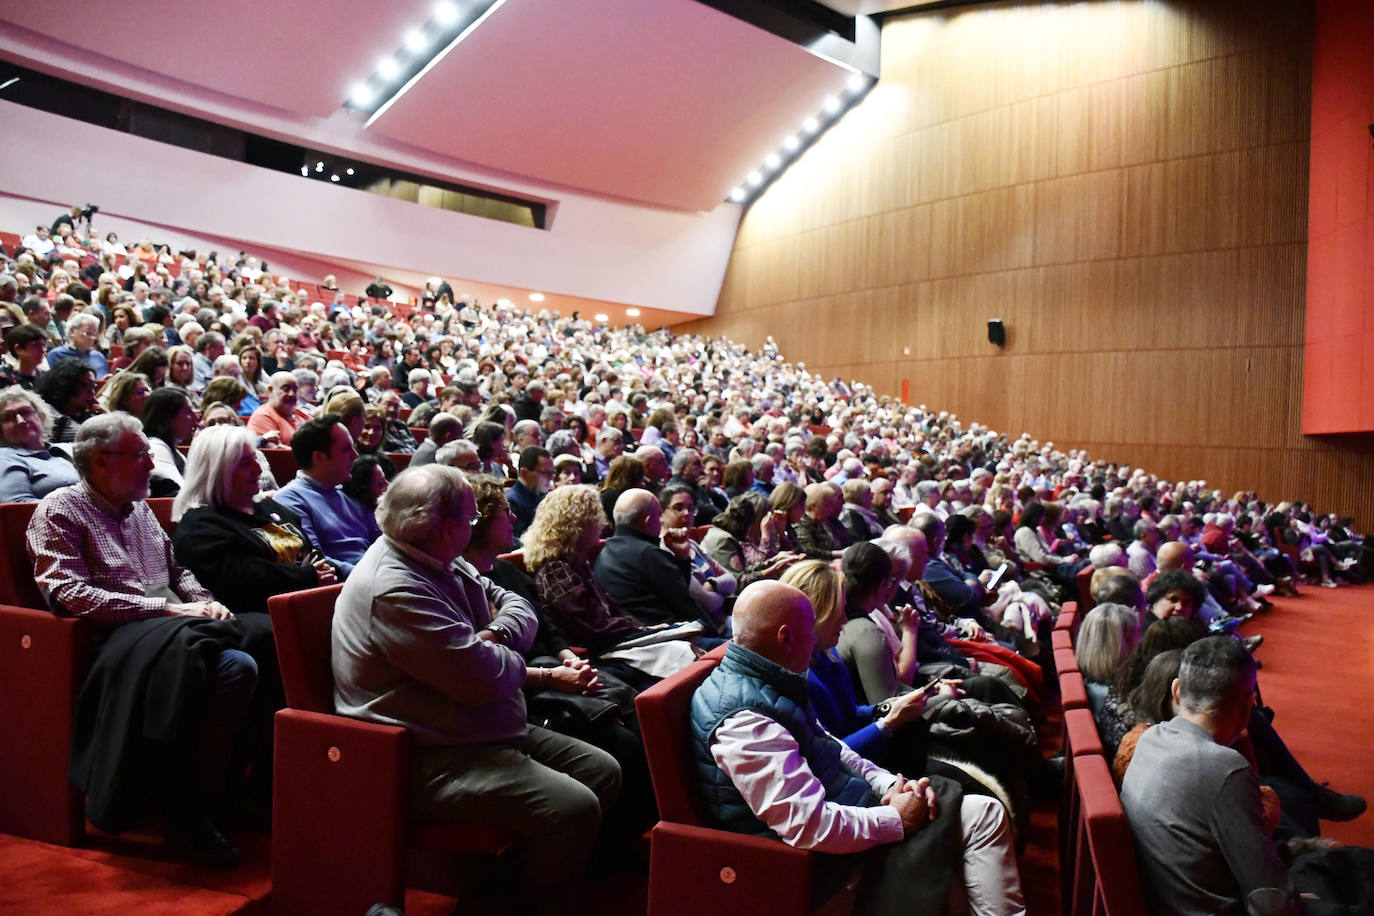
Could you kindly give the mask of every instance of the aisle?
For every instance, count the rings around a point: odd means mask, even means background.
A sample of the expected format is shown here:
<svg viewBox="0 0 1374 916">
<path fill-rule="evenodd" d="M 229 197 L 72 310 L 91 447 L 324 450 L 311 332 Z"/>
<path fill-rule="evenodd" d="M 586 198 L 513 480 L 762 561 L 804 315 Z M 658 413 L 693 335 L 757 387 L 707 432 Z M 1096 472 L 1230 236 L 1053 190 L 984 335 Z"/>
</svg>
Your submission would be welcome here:
<svg viewBox="0 0 1374 916">
<path fill-rule="evenodd" d="M 1263 633 L 1265 642 L 1255 655 L 1264 663 L 1258 679 L 1263 700 L 1276 711 L 1275 726 L 1297 758 L 1317 782 L 1329 781 L 1336 790 L 1359 793 L 1374 802 L 1374 589 L 1373 585 L 1337 588 L 1304 587 L 1302 597 L 1274 599 L 1275 609 L 1252 620 L 1242 629 L 1246 634 Z M 1344 824 L 1322 822 L 1323 834 L 1346 843 L 1374 847 L 1374 812 L 1367 812 L 1358 819 Z"/>
</svg>

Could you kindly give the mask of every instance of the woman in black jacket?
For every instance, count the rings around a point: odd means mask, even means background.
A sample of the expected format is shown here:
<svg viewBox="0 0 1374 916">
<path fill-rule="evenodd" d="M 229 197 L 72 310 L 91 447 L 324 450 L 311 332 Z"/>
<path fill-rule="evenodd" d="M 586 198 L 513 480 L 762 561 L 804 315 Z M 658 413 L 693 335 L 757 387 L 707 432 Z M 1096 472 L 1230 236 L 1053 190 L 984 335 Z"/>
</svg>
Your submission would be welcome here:
<svg viewBox="0 0 1374 916">
<path fill-rule="evenodd" d="M 269 498 L 258 500 L 260 470 L 256 457 L 256 436 L 242 427 L 217 426 L 197 434 L 186 460 L 185 481 L 173 506 L 173 517 L 178 523 L 172 539 L 176 559 L 235 614 L 265 612 L 268 597 L 336 582 L 336 571 L 324 560 L 301 530 L 299 515 Z"/>
</svg>

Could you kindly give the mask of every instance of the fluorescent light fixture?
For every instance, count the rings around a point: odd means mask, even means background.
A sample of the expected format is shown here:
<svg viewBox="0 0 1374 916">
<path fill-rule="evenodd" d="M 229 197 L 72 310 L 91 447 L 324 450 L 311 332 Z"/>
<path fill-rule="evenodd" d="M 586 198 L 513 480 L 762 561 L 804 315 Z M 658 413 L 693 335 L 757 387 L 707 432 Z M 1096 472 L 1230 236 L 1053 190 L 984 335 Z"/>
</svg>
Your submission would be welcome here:
<svg viewBox="0 0 1374 916">
<path fill-rule="evenodd" d="M 818 119 L 814 117 L 808 117 L 803 123 L 803 128 L 806 133 L 813 134 L 817 132 L 820 127 L 820 123 Z"/>
<path fill-rule="evenodd" d="M 832 114 L 838 113 L 842 109 L 842 104 L 839 98 L 834 96 L 827 97 L 823 104 L 823 108 L 827 113 Z"/>
<path fill-rule="evenodd" d="M 339 182 L 341 177 L 337 174 L 331 174 L 330 178 L 331 182 Z"/>
<path fill-rule="evenodd" d="M 757 186 L 761 184 L 763 180 L 763 174 L 756 170 L 750 172 L 747 178 L 748 183 L 752 186 Z"/>
<path fill-rule="evenodd" d="M 541 293 L 535 292 L 529 294 L 529 300 L 536 302 L 540 302 L 544 301 L 545 296 Z"/>
<path fill-rule="evenodd" d="M 604 322 L 608 321 L 609 317 L 606 313 L 598 313 L 593 316 L 595 321 L 600 322 Z"/>
<path fill-rule="evenodd" d="M 456 22 L 459 14 L 458 6 L 449 0 L 442 0 L 435 5 L 433 12 L 435 20 L 442 25 L 451 25 Z"/>
<path fill-rule="evenodd" d="M 429 41 L 423 32 L 419 30 L 412 30 L 404 37 L 404 45 L 407 50 L 414 54 L 418 54 L 424 51 L 428 45 Z"/>
<path fill-rule="evenodd" d="M 776 153 L 770 153 L 765 159 L 765 166 L 771 170 L 776 170 L 782 163 L 781 157 Z"/>
<path fill-rule="evenodd" d="M 627 317 L 639 317 L 641 313 L 639 309 L 635 308 L 627 308 L 625 312 Z"/>
<path fill-rule="evenodd" d="M 395 78 L 400 73 L 400 67 L 396 60 L 393 56 L 388 56 L 381 59 L 377 65 L 377 71 L 379 75 L 388 80 Z"/>
<path fill-rule="evenodd" d="M 865 87 L 866 81 L 860 74 L 853 74 L 848 79 L 846 85 L 848 90 L 852 93 L 858 93 Z"/>
<path fill-rule="evenodd" d="M 747 192 L 745 188 L 741 186 L 737 186 L 729 193 L 729 199 L 736 202 L 741 202 L 747 197 Z"/>
<path fill-rule="evenodd" d="M 16 76 L 17 77 L 12 77 L 0 84 L 0 90 L 7 88 L 15 83 L 19 81 L 20 78 Z"/>
<path fill-rule="evenodd" d="M 783 145 L 786 150 L 790 152 L 794 152 L 800 148 L 801 142 L 799 138 L 795 135 L 790 135 L 783 141 Z"/>
<path fill-rule="evenodd" d="M 356 104 L 360 106 L 366 106 L 371 104 L 375 97 L 373 90 L 365 84 L 357 84 L 352 89 L 350 93 L 350 99 Z"/>
</svg>

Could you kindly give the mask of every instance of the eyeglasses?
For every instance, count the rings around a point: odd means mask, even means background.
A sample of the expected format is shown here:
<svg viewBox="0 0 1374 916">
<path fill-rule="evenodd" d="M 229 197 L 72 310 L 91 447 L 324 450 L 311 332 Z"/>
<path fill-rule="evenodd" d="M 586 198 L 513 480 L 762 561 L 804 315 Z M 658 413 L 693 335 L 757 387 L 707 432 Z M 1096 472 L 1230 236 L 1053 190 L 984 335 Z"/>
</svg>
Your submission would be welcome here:
<svg viewBox="0 0 1374 916">
<path fill-rule="evenodd" d="M 128 457 L 137 457 L 140 461 L 150 459 L 152 456 L 151 449 L 145 448 L 136 451 L 105 450 L 102 454 L 117 455 Z"/>
</svg>

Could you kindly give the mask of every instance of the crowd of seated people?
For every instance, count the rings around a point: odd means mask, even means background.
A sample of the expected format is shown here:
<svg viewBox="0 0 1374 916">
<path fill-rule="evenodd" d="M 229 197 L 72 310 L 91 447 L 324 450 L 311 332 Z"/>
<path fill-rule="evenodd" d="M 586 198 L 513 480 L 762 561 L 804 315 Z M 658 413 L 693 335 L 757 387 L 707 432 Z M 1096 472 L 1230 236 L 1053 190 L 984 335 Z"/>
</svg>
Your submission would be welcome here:
<svg viewBox="0 0 1374 916">
<path fill-rule="evenodd" d="M 884 824 L 834 811 L 838 833 L 815 834 L 743 799 L 721 822 L 760 824 L 828 851 L 869 849 L 932 822 L 926 783 L 915 800 L 901 786 L 947 774 L 955 819 L 945 838 L 1001 842 L 1001 820 L 959 793 L 996 798 L 1019 831 L 1026 792 L 1046 767 L 1029 723 L 1046 697 L 1049 625 L 1090 564 L 1100 608 L 1083 623 L 1082 663 L 1099 716 L 1113 715 L 1113 747 L 1155 708 L 1137 695 L 1155 645 L 1176 629 L 1227 633 L 1276 593 L 1364 580 L 1374 561 L 1347 519 L 1154 475 L 915 407 L 730 342 L 479 303 L 433 282 L 416 311 L 337 294 L 324 302 L 255 261 L 137 247 L 120 265 L 109 241 L 65 233 L 66 245 L 10 251 L 0 262 L 0 318 L 8 322 L 0 362 L 0 493 L 5 501 L 41 501 L 28 537 L 37 579 L 53 609 L 98 621 L 103 634 L 86 715 L 93 724 L 147 659 L 134 650 L 133 627 L 175 618 L 183 631 L 167 652 L 209 640 L 200 658 L 201 720 L 177 736 L 187 778 L 158 792 L 195 859 L 227 866 L 239 859 L 216 821 L 244 789 L 279 694 L 264 606 L 270 595 L 343 581 L 334 662 L 342 713 L 410 727 L 423 736 L 412 808 L 417 818 L 450 818 L 463 806 L 519 832 L 541 868 L 559 843 L 579 846 L 605 821 L 624 839 L 650 806 L 631 698 L 733 634 L 780 681 L 788 669 L 830 730 L 886 768 L 843 790 L 893 809 Z M 128 799 L 149 795 L 101 766 L 134 738 L 83 731 L 79 775 L 108 829 L 129 824 Z M 504 817 L 508 802 L 450 790 L 460 773 L 486 773 L 503 761 L 523 769 L 557 818 Z M 711 738 L 700 750 L 733 777 L 756 750 L 735 710 L 726 752 Z M 1364 805 L 1303 778 L 1288 778 L 1324 818 L 1354 816 Z M 741 637 L 736 611 L 752 593 L 756 620 L 805 628 L 806 653 L 757 628 Z M 594 696 L 601 689 L 604 716 L 548 716 L 551 695 Z M 142 503 L 149 495 L 176 497 L 170 540 Z M 571 746 L 525 721 L 587 724 Z M 428 610 L 402 606 L 406 576 L 424 579 Z M 266 459 L 288 450 L 297 475 L 280 487 Z M 362 625 L 368 604 L 394 610 L 385 632 Z M 1274 741 L 1259 773 L 1294 775 Z M 815 768 L 837 752 L 820 740 L 801 754 Z M 1008 895 L 979 912 L 1016 912 L 1016 894 Z M 571 755 L 580 763 L 551 775 L 547 760 Z M 581 868 L 572 856 L 545 878 Z"/>
</svg>

